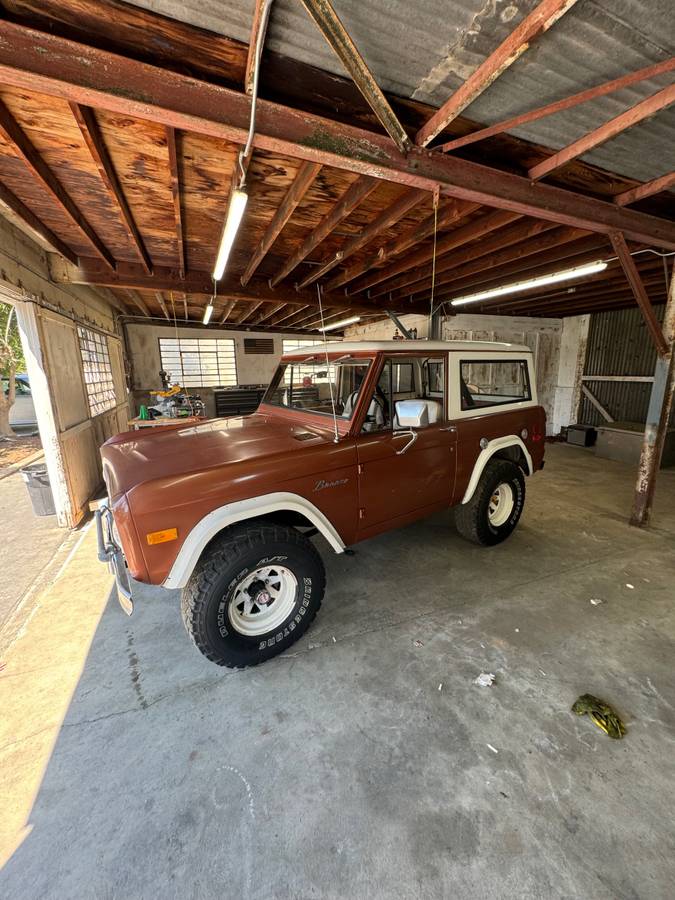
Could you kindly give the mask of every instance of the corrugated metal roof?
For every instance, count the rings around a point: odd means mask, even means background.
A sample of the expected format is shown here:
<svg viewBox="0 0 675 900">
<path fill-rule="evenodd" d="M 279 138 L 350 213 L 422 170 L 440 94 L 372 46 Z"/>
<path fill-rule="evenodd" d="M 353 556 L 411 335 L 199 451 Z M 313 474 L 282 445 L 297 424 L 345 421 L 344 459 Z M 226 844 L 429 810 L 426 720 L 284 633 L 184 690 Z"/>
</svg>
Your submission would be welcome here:
<svg viewBox="0 0 675 900">
<path fill-rule="evenodd" d="M 333 0 L 335 8 L 384 91 L 439 106 L 501 42 L 536 4 L 538 0 L 448 0 Z M 672 0 L 581 0 L 464 112 L 474 121 L 487 125 L 665 59 L 675 53 L 675 19 Z M 670 170 L 675 159 L 675 106 L 642 123 L 583 157 L 586 161 L 631 178 L 648 181 Z M 556 149 L 581 136 L 673 81 L 671 73 L 512 131 L 518 136 Z M 298 0 L 274 0 L 267 45 L 278 53 L 344 76 L 341 65 Z M 248 43 L 254 4 L 252 0 L 132 0 L 132 4 Z"/>
</svg>

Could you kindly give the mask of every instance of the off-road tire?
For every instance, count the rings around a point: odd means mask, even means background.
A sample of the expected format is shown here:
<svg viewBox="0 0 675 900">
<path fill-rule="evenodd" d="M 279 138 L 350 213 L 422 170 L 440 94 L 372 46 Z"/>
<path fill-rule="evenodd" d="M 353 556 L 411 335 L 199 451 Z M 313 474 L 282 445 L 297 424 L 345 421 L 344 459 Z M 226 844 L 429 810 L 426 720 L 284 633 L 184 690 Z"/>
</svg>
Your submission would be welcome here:
<svg viewBox="0 0 675 900">
<path fill-rule="evenodd" d="M 455 508 L 455 521 L 458 532 L 466 539 L 484 546 L 493 546 L 505 540 L 515 529 L 523 509 L 525 497 L 525 482 L 522 470 L 513 462 L 501 459 L 491 459 L 485 466 L 477 487 L 470 501 Z M 504 524 L 495 527 L 490 521 L 488 512 L 491 497 L 499 485 L 505 483 L 512 488 L 514 504 L 513 510 Z"/>
<path fill-rule="evenodd" d="M 312 544 L 294 528 L 260 522 L 248 522 L 228 529 L 206 549 L 182 593 L 181 611 L 186 630 L 198 650 L 215 664 L 232 668 L 242 668 L 259 664 L 286 650 L 307 630 L 320 607 L 325 588 L 325 571 L 321 558 Z M 242 635 L 233 628 L 227 610 L 237 586 L 248 572 L 275 559 L 283 559 L 283 565 L 292 571 L 297 581 L 295 604 L 287 618 L 271 632 L 252 637 Z"/>
</svg>

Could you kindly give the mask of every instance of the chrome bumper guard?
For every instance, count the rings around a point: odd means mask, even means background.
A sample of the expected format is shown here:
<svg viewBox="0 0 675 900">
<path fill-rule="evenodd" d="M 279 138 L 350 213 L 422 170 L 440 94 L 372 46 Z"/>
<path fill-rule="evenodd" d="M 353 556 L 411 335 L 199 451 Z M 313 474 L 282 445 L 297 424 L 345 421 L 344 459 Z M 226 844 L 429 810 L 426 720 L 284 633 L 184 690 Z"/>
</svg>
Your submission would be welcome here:
<svg viewBox="0 0 675 900">
<path fill-rule="evenodd" d="M 119 603 L 126 614 L 131 615 L 133 611 L 133 603 L 131 587 L 126 561 L 122 550 L 114 540 L 113 531 L 113 517 L 109 508 L 104 505 L 95 510 L 95 516 L 98 545 L 98 560 L 107 563 L 110 570 L 115 576 Z"/>
</svg>

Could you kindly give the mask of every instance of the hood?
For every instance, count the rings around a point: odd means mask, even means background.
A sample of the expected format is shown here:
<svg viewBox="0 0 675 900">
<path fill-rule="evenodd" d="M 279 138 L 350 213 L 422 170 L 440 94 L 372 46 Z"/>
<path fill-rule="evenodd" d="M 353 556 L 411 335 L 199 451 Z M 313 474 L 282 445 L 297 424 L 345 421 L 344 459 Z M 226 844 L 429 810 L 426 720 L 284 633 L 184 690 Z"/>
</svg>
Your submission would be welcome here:
<svg viewBox="0 0 675 900">
<path fill-rule="evenodd" d="M 187 427 L 148 427 L 137 431 L 121 433 L 111 438 L 102 445 L 103 474 L 111 500 L 146 482 L 205 472 L 214 468 L 270 459 L 331 442 L 333 433 L 270 416 L 255 414 L 250 416 L 211 420 L 197 426 Z"/>
</svg>

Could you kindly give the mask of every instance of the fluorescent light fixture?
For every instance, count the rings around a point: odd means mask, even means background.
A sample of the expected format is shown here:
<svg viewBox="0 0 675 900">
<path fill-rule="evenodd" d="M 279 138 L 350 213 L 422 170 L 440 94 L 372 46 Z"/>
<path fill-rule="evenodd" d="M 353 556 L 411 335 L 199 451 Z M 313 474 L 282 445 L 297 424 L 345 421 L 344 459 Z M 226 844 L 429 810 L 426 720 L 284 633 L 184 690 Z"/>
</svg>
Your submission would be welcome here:
<svg viewBox="0 0 675 900">
<path fill-rule="evenodd" d="M 348 325 L 357 323 L 361 320 L 361 316 L 355 316 L 327 325 L 323 328 L 317 329 L 324 332 L 328 331 L 343 327 Z"/>
<path fill-rule="evenodd" d="M 452 300 L 450 305 L 457 306 L 489 299 L 500 296 L 549 285 L 566 280 L 578 278 L 603 271 L 607 267 L 607 263 L 603 261 L 597 261 L 592 263 L 527 280 L 461 297 Z"/>
<path fill-rule="evenodd" d="M 214 309 L 213 304 L 209 303 L 206 307 L 204 311 L 203 318 L 203 324 L 206 325 L 208 324 L 212 316 Z"/>
<path fill-rule="evenodd" d="M 232 191 L 225 221 L 220 241 L 217 257 L 213 273 L 214 280 L 219 281 L 223 275 L 247 204 L 248 196 L 244 188 L 239 187 Z"/>
</svg>

